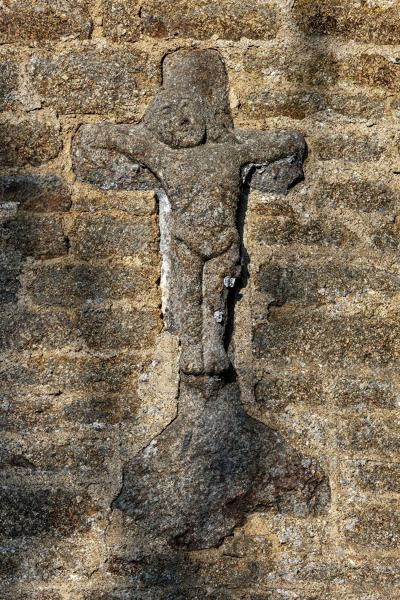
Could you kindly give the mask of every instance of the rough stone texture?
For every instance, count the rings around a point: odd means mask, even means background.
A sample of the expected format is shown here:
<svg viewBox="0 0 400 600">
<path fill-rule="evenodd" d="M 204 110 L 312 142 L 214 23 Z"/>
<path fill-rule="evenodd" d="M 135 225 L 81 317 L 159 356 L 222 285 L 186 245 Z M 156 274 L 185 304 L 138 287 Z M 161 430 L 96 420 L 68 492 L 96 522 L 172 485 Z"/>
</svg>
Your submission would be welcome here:
<svg viewBox="0 0 400 600">
<path fill-rule="evenodd" d="M 17 205 L 19 210 L 39 212 L 67 212 L 71 206 L 71 195 L 69 187 L 58 175 L 48 175 L 28 175 L 4 176 L 0 178 L 0 198 L 1 204 L 6 205 L 10 203 Z"/>
<path fill-rule="evenodd" d="M 53 122 L 42 121 L 33 117 L 23 118 L 18 118 L 4 112 L 0 117 L 0 166 L 11 167 L 20 167 L 28 164 L 37 166 L 56 157 L 60 151 L 62 146 L 57 125 Z"/>
<path fill-rule="evenodd" d="M 55 109 L 61 113 L 94 113 L 124 110 L 129 113 L 134 113 L 141 95 L 151 89 L 149 78 L 148 58 L 145 53 L 132 51 L 114 51 L 102 48 L 88 48 L 85 52 L 75 51 L 67 53 L 55 58 L 51 55 L 37 55 L 32 58 L 28 68 L 34 88 L 44 105 Z"/>
<path fill-rule="evenodd" d="M 328 482 L 314 461 L 305 460 L 286 449 L 283 441 L 276 433 L 245 414 L 241 405 L 239 389 L 235 384 L 228 386 L 223 382 L 207 378 L 192 378 L 182 380 L 179 399 L 179 414 L 175 421 L 130 462 L 125 467 L 124 487 L 113 506 L 125 511 L 143 526 L 159 535 L 164 535 L 172 545 L 188 548 L 215 547 L 240 524 L 248 513 L 271 508 L 284 512 L 293 512 L 298 515 L 323 512 L 328 507 L 330 494 Z"/>
<path fill-rule="evenodd" d="M 16 106 L 16 91 L 18 88 L 19 79 L 18 66 L 11 58 L 7 60 L 6 57 L 1 56 L 0 61 L 0 111 L 11 110 Z"/>
<path fill-rule="evenodd" d="M 184 38 L 207 39 L 215 35 L 222 39 L 233 40 L 238 40 L 242 37 L 253 39 L 269 39 L 274 37 L 279 27 L 279 19 L 276 9 L 273 4 L 266 4 L 257 0 L 250 6 L 244 7 L 242 3 L 237 0 L 231 0 L 227 3 L 222 5 L 216 1 L 210 2 L 203 0 L 197 2 L 195 7 L 186 0 L 181 0 L 174 2 L 167 0 L 161 4 L 152 0 L 147 0 L 139 7 L 134 1 L 123 2 L 119 0 L 108 0 L 105 4 L 105 33 L 113 38 L 134 41 L 138 38 L 141 32 L 146 35 L 157 38 L 172 37 L 176 36 Z"/>
<path fill-rule="evenodd" d="M 400 22 L 399 7 L 397 1 L 391 2 L 379 2 L 368 4 L 358 0 L 295 0 L 294 10 L 296 19 L 302 31 L 314 35 L 332 35 L 347 39 L 351 39 L 361 42 L 368 42 L 380 44 L 397 44 L 400 33 Z"/>
<path fill-rule="evenodd" d="M 0 15 L 0 43 L 18 43 L 41 42 L 47 40 L 65 39 L 78 37 L 83 38 L 89 37 L 92 25 L 88 10 L 88 0 L 80 0 L 72 2 L 68 0 L 59 0 L 55 2 L 49 2 L 45 0 L 38 0 L 33 3 L 28 0 L 5 0 L 2 6 L 2 11 Z"/>
<path fill-rule="evenodd" d="M 399 86 L 398 42 L 399 4 L 397 0 L 288 2 L 196 4 L 117 1 L 4 1 L 0 10 L 0 108 L 2 112 L 1 182 L 0 296 L 4 347 L 0 367 L 1 489 L 0 597 L 5 600 L 352 600 L 397 600 L 400 586 L 398 487 L 398 326 L 400 221 Z M 206 440 L 189 414 L 193 471 L 168 442 L 169 423 L 188 445 L 179 415 L 179 349 L 175 336 L 160 334 L 166 299 L 165 274 L 161 279 L 154 177 L 136 163 L 100 149 L 94 153 L 92 140 L 74 145 L 74 164 L 70 158 L 71 139 L 78 140 L 100 121 L 138 123 L 161 82 L 162 58 L 176 49 L 217 48 L 224 60 L 229 78 L 229 99 L 235 128 L 267 130 L 296 129 L 305 136 L 309 150 L 303 182 L 287 190 L 289 180 L 254 171 L 245 186 L 241 221 L 244 263 L 234 309 L 234 322 L 228 327 L 229 355 L 235 366 L 242 408 L 234 401 L 223 414 L 236 417 L 218 422 L 237 465 L 247 465 L 246 430 L 256 446 L 264 439 L 279 439 L 286 457 L 304 457 L 330 480 L 331 502 L 320 515 L 307 508 L 303 468 L 296 470 L 295 505 L 305 508 L 304 515 L 273 505 L 250 514 L 250 503 L 237 503 L 233 532 L 218 547 L 191 551 L 155 537 L 143 506 L 141 524 L 113 506 L 123 489 L 124 464 L 156 465 L 157 453 L 144 460 L 144 451 L 157 437 L 170 464 L 194 476 L 182 487 L 201 499 L 196 441 Z M 146 56 L 143 73 L 133 75 L 139 93 L 131 106 L 127 91 L 134 88 L 126 72 L 113 72 L 111 64 L 115 57 Z M 34 57 L 61 69 L 51 75 L 51 86 L 30 73 Z M 174 503 L 158 492 L 143 485 L 147 499 L 178 514 Z M 102 88 L 90 80 L 98 55 L 104 57 L 105 75 L 97 71 Z M 231 512 L 218 513 L 222 503 L 214 499 L 221 529 L 231 527 Z M 239 456 L 226 428 L 236 431 L 245 450 Z M 268 330 L 279 345 L 262 349 L 259 343 Z M 186 519 L 199 530 L 200 501 Z M 72 72 L 70 56 L 78 56 L 88 71 Z M 101 92 L 94 110 L 87 108 L 94 89 Z M 216 463 L 208 479 L 222 473 L 224 464 Z M 212 441 L 217 428 L 205 417 Z M 64 105 L 74 112 L 55 114 Z M 209 415 L 218 415 L 219 398 Z M 111 340 L 123 337 L 123 348 Z M 170 469 L 171 486 L 178 488 Z"/>
</svg>

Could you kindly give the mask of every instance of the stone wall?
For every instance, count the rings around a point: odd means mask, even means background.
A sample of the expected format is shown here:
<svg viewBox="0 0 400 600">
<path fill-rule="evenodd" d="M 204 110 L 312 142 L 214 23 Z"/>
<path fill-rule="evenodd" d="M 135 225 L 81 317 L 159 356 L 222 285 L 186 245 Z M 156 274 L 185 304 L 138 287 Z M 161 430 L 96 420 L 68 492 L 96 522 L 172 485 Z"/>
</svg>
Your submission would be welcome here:
<svg viewBox="0 0 400 600">
<path fill-rule="evenodd" d="M 255 600 L 390 600 L 398 597 L 400 532 L 399 485 L 399 336 L 400 152 L 400 6 L 398 0 L 278 0 L 274 2 L 223 0 L 218 2 L 102 0 L 4 0 L 0 8 L 0 58 L 1 332 L 1 539 L 0 548 L 1 598 L 13 600 L 137 600 L 201 598 Z M 284 513 L 278 509 L 252 515 L 216 548 L 184 552 L 149 536 L 121 511 L 109 508 L 121 489 L 123 464 L 156 437 L 177 415 L 178 340 L 162 331 L 159 237 L 157 203 L 153 193 L 103 190 L 75 181 L 70 154 L 72 137 L 82 123 L 139 121 L 160 84 L 162 57 L 173 49 L 216 48 L 224 58 L 230 81 L 230 100 L 236 126 L 257 129 L 293 127 L 305 134 L 309 150 L 304 181 L 284 196 L 251 191 L 248 198 L 244 234 L 249 273 L 236 301 L 232 351 L 246 412 L 274 430 L 305 457 L 318 459 L 330 481 L 331 498 L 314 517 Z"/>
</svg>

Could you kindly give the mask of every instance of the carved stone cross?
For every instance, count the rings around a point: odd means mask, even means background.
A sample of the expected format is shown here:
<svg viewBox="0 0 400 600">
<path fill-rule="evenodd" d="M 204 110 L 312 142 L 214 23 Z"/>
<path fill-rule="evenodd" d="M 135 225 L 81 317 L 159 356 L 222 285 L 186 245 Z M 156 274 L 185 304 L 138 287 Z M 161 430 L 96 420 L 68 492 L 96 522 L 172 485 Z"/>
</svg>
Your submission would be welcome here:
<svg viewBox="0 0 400 600">
<path fill-rule="evenodd" d="M 304 138 L 296 131 L 248 131 L 234 129 L 228 101 L 226 71 L 219 55 L 215 50 L 177 52 L 167 56 L 163 64 L 163 86 L 150 105 L 140 125 L 125 125 L 102 124 L 82 126 L 75 140 L 75 169 L 81 178 L 112 188 L 113 177 L 126 187 L 130 177 L 140 175 L 135 183 L 147 187 L 153 183 L 163 189 L 171 205 L 171 228 L 173 279 L 172 310 L 181 344 L 181 371 L 188 374 L 220 374 L 230 367 L 224 344 L 224 338 L 227 319 L 227 297 L 241 271 L 240 240 L 236 220 L 244 169 L 249 164 L 266 164 L 280 161 L 286 179 L 289 171 L 289 182 L 298 178 L 305 152 Z M 104 150 L 114 152 L 115 165 L 110 169 L 110 154 L 105 159 Z M 126 171 L 117 154 L 127 158 L 131 163 Z M 132 172 L 133 163 L 138 170 L 137 163 L 148 170 Z"/>
<path fill-rule="evenodd" d="M 294 131 L 261 132 L 234 130 L 228 102 L 226 72 L 219 54 L 213 50 L 178 51 L 168 55 L 163 64 L 163 87 L 149 107 L 141 125 L 83 125 L 75 136 L 73 150 L 74 168 L 79 178 L 105 188 L 143 189 L 162 188 L 170 203 L 169 221 L 171 278 L 169 282 L 170 312 L 181 342 L 181 356 L 178 412 L 176 418 L 142 450 L 124 465 L 123 486 L 111 506 L 126 512 L 147 531 L 179 548 L 207 548 L 219 544 L 249 512 L 271 509 L 299 514 L 318 513 L 329 504 L 329 483 L 315 460 L 306 460 L 286 444 L 279 434 L 247 415 L 241 403 L 239 385 L 230 378 L 228 357 L 224 346 L 228 294 L 241 270 L 240 245 L 237 214 L 241 188 L 248 165 L 264 165 L 263 174 L 255 177 L 259 186 L 269 191 L 284 191 L 301 176 L 305 147 L 304 138 Z"/>
</svg>

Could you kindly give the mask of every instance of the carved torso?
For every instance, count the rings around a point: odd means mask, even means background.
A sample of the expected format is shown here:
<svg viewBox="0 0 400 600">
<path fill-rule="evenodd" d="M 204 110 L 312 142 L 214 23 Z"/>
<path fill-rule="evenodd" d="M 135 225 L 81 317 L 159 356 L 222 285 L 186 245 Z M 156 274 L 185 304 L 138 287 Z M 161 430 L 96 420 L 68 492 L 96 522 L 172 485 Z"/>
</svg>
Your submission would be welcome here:
<svg viewBox="0 0 400 600">
<path fill-rule="evenodd" d="M 174 151 L 168 154 L 162 169 L 165 174 L 163 178 L 163 186 L 169 199 L 172 209 L 173 236 L 183 241 L 195 252 L 206 258 L 223 253 L 237 236 L 236 225 L 236 216 L 240 187 L 240 165 L 232 150 L 232 144 L 222 143 L 209 143 L 193 148 Z"/>
</svg>

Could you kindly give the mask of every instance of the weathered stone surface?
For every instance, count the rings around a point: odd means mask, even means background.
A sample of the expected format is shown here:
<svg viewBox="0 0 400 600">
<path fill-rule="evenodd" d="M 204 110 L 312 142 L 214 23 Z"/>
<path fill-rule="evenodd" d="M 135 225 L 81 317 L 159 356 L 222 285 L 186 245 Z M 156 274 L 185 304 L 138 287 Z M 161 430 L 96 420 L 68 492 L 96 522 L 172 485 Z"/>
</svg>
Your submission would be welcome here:
<svg viewBox="0 0 400 600">
<path fill-rule="evenodd" d="M 370 181 L 359 178 L 354 178 L 344 182 L 337 182 L 326 180 L 320 181 L 316 190 L 316 199 L 317 207 L 327 207 L 337 209 L 347 208 L 353 210 L 369 212 L 391 210 L 397 206 L 398 202 L 398 194 L 396 190 L 390 187 L 383 182 Z"/>
<path fill-rule="evenodd" d="M 307 34 L 324 35 L 333 35 L 346 39 L 379 44 L 397 44 L 400 34 L 400 17 L 397 2 L 389 3 L 379 6 L 379 2 L 367 4 L 358 0 L 296 0 L 294 7 L 294 14 L 301 29 Z"/>
<path fill-rule="evenodd" d="M 256 189 L 262 192 L 286 195 L 293 186 L 303 179 L 303 170 L 302 161 L 293 157 L 289 157 L 276 161 L 269 165 L 264 165 L 260 167 L 256 166 L 250 169 L 247 177 L 247 181 L 251 189 Z"/>
<path fill-rule="evenodd" d="M 356 163 L 366 161 L 375 161 L 379 159 L 385 150 L 385 144 L 374 136 L 359 135 L 353 133 L 341 134 L 330 134 L 322 136 L 315 141 L 313 148 L 317 158 L 324 161 L 329 160 L 344 160 Z"/>
<path fill-rule="evenodd" d="M 283 266 L 275 265 L 268 265 L 261 267 L 257 277 L 256 288 L 268 296 L 271 303 L 278 306 L 288 303 L 298 303 L 303 305 L 314 304 L 325 304 L 356 293 L 358 295 L 367 293 L 372 290 L 384 292 L 392 295 L 400 293 L 400 276 L 382 271 L 358 267 L 344 266 L 340 264 L 329 263 L 316 266 L 298 266 L 294 263 Z"/>
<path fill-rule="evenodd" d="M 145 53 L 133 50 L 114 50 L 101 47 L 90 47 L 84 51 L 74 51 L 55 57 L 51 55 L 37 55 L 32 58 L 28 68 L 34 88 L 39 95 L 44 105 L 51 107 L 62 113 L 98 113 L 114 110 L 123 109 L 135 111 L 143 91 L 147 92 L 151 85 L 149 77 L 148 57 Z"/>
<path fill-rule="evenodd" d="M 22 210 L 40 212 L 64 212 L 68 211 L 71 205 L 71 196 L 69 187 L 63 179 L 56 175 L 18 175 L 14 176 L 4 176 L 0 177 L 0 203 L 16 203 L 18 206 L 18 210 Z"/>
<path fill-rule="evenodd" d="M 379 462 L 358 460 L 351 463 L 351 475 L 356 485 L 364 491 L 374 492 L 378 494 L 387 493 L 400 493 L 400 463 L 389 464 Z"/>
<path fill-rule="evenodd" d="M 324 109 L 325 105 L 325 101 L 322 95 L 316 92 L 303 91 L 295 92 L 269 91 L 263 91 L 259 94 L 252 93 L 245 101 L 244 112 L 252 116 L 263 117 L 286 116 L 296 119 L 302 119 Z"/>
<path fill-rule="evenodd" d="M 102 446 L 102 434 L 97 437 L 91 434 L 103 431 L 106 426 L 111 426 L 133 418 L 138 412 L 140 401 L 136 392 L 127 390 L 121 395 L 100 385 L 84 390 L 65 390 L 62 397 L 49 386 L 38 386 L 34 388 L 28 385 L 19 387 L 17 394 L 13 388 L 2 390 L 2 406 L 0 410 L 0 427 L 2 431 L 17 433 L 20 437 L 27 428 L 38 433 L 46 432 L 46 435 L 40 436 L 40 443 L 45 457 L 40 460 L 56 460 L 46 455 L 49 443 L 46 438 L 50 432 L 57 431 L 55 440 L 51 440 L 53 445 L 68 438 L 64 460 L 73 454 L 78 452 L 81 445 L 86 448 L 86 444 L 92 447 L 92 454 L 96 445 Z M 21 455 L 22 444 L 14 437 L 15 444 L 12 449 L 10 442 L 0 453 L 7 457 Z M 36 442 L 24 442 L 25 453 L 37 452 Z M 29 468 L 38 467 L 37 463 L 29 456 L 26 464 L 14 465 Z M 77 432 L 76 425 L 87 425 L 84 432 Z M 74 436 L 79 438 L 79 444 L 72 449 Z M 98 454 L 104 458 L 104 453 L 101 447 Z M 107 442 L 107 453 L 111 452 Z M 66 431 L 61 433 L 63 427 Z M 60 382 L 63 386 L 66 382 Z M 11 465 L 11 459 L 7 459 Z"/>
<path fill-rule="evenodd" d="M 279 18 L 275 7 L 271 4 L 266 4 L 256 0 L 246 7 L 236 0 L 230 0 L 229 4 L 222 5 L 214 1 L 210 3 L 203 0 L 197 3 L 195 7 L 185 0 L 174 2 L 168 0 L 161 5 L 153 0 L 145 0 L 140 9 L 133 1 L 123 2 L 119 0 L 108 0 L 105 6 L 105 21 L 106 33 L 116 39 L 122 38 L 134 42 L 138 37 L 140 29 L 145 34 L 157 38 L 171 37 L 176 36 L 186 38 L 208 39 L 215 35 L 223 39 L 238 40 L 242 37 L 253 39 L 271 39 L 276 35 L 279 25 Z"/>
<path fill-rule="evenodd" d="M 126 298 L 140 300 L 146 293 L 146 306 L 159 304 L 159 294 L 155 293 L 158 279 L 158 269 L 114 264 L 113 265 L 95 266 L 84 264 L 76 264 L 72 265 L 47 265 L 34 268 L 29 274 L 31 281 L 27 286 L 28 294 L 36 304 L 68 307 L 81 305 L 85 303 L 100 304 L 108 300 Z"/>
<path fill-rule="evenodd" d="M 391 503 L 387 502 L 387 506 L 378 505 L 374 505 L 367 507 L 354 507 L 345 524 L 345 533 L 346 539 L 353 543 L 372 548 L 389 549 L 396 550 L 400 544 L 400 512 L 397 510 L 398 506 L 395 502 Z"/>
<path fill-rule="evenodd" d="M 344 423 L 337 435 L 337 441 L 340 448 L 362 453 L 366 453 L 370 451 L 374 451 L 379 453 L 379 455 L 391 453 L 398 453 L 400 446 L 400 420 L 392 415 L 380 417 L 379 415 L 365 415 L 354 417 Z"/>
<path fill-rule="evenodd" d="M 54 40 L 72 37 L 87 38 L 90 34 L 92 26 L 88 10 L 88 0 L 61 0 L 49 3 L 45 0 L 40 0 L 33 3 L 28 0 L 7 0 L 3 3 L 2 12 L 0 16 L 0 43 L 44 41 L 42 40 Z"/>
<path fill-rule="evenodd" d="M 68 344 L 73 338 L 73 334 L 74 322 L 67 314 L 55 312 L 36 312 L 28 310 L 14 311 L 16 310 L 11 306 L 2 311 L 0 338 L 0 347 L 4 350 L 13 350 L 17 351 L 27 348 L 34 350 L 40 348 L 44 349 L 49 348 L 56 348 Z"/>
<path fill-rule="evenodd" d="M 46 534 L 54 534 L 62 536 L 67 536 L 77 530 L 82 530 L 89 527 L 89 518 L 95 511 L 95 507 L 87 494 L 73 495 L 70 491 L 61 488 L 57 489 L 43 488 L 24 489 L 19 487 L 2 486 L 1 490 L 0 515 L 0 520 L 2 524 L 2 535 L 11 538 L 16 538 L 22 536 L 34 536 Z"/>
<path fill-rule="evenodd" d="M 121 40 L 129 42 L 134 42 L 140 37 L 141 29 L 141 25 L 140 16 L 141 8 L 138 3 L 130 0 L 104 0 L 103 5 L 103 27 L 106 36 L 111 38 L 116 41 Z"/>
<path fill-rule="evenodd" d="M 33 256 L 37 258 L 52 258 L 68 254 L 68 244 L 62 220 L 54 216 L 50 217 L 20 213 L 4 222 L 0 229 L 0 240 L 10 249 L 14 249 L 21 254 L 22 257 Z"/>
<path fill-rule="evenodd" d="M 261 245 L 266 244 L 270 245 L 277 244 L 288 246 L 290 244 L 302 244 L 308 246 L 320 245 L 327 246 L 350 246 L 355 244 L 357 240 L 353 232 L 352 232 L 340 223 L 332 219 L 321 218 L 317 219 L 310 216 L 297 215 L 291 207 L 277 204 L 272 207 L 264 210 L 262 216 L 256 224 L 254 228 L 254 233 L 255 241 Z"/>
<path fill-rule="evenodd" d="M 332 393 L 334 400 L 338 407 L 355 411 L 369 411 L 375 408 L 380 409 L 396 409 L 398 405 L 398 392 L 396 388 L 390 380 L 383 380 L 379 378 L 359 378 L 350 376 L 345 378 L 339 378 L 332 383 Z"/>
<path fill-rule="evenodd" d="M 400 220 L 396 217 L 390 222 L 385 224 L 378 228 L 375 233 L 371 237 L 371 241 L 374 246 L 380 250 L 385 251 L 397 251 L 400 245 Z"/>
<path fill-rule="evenodd" d="M 166 537 L 173 546 L 189 548 L 202 548 L 215 546 L 239 524 L 249 512 L 272 508 L 301 515 L 324 511 L 329 503 L 329 486 L 315 461 L 302 459 L 287 447 L 276 433 L 246 415 L 241 407 L 239 390 L 235 384 L 229 385 L 216 379 L 191 377 L 181 383 L 179 416 L 172 424 L 126 465 L 123 488 L 113 506 L 127 512 L 139 523 L 159 536 Z"/>
<path fill-rule="evenodd" d="M 20 287 L 19 276 L 20 272 L 19 268 L 11 268 L 0 266 L 0 302 L 3 303 L 11 302 L 15 302 L 17 293 Z"/>
<path fill-rule="evenodd" d="M 293 375 L 285 377 L 265 376 L 255 385 L 255 400 L 260 411 L 268 410 L 278 412 L 285 409 L 288 405 L 293 404 L 297 405 L 306 404 L 313 406 L 323 405 L 326 399 L 322 383 L 316 376 L 303 375 Z"/>
<path fill-rule="evenodd" d="M 118 210 L 133 216 L 138 216 L 155 215 L 157 211 L 156 193 L 152 192 L 116 190 L 110 190 L 98 189 L 90 185 L 84 185 L 80 184 L 73 198 L 73 210 L 80 212 L 97 212 Z"/>
<path fill-rule="evenodd" d="M 156 251 L 157 236 L 156 225 L 152 220 L 146 218 L 134 220 L 125 217 L 121 218 L 104 214 L 92 217 L 84 215 L 77 217 L 69 233 L 70 247 L 71 254 L 83 259 L 100 258 L 111 256 L 133 256 L 143 251 Z"/>
<path fill-rule="evenodd" d="M 391 61 L 385 56 L 381 54 L 368 53 L 365 53 L 352 57 L 347 63 L 342 64 L 341 71 L 345 77 L 362 85 L 385 88 L 386 90 L 399 91 L 400 87 L 399 80 L 399 66 L 396 61 Z"/>
<path fill-rule="evenodd" d="M 34 440 L 27 446 L 23 439 L 17 443 L 8 442 L 0 454 L 0 464 L 3 469 L 9 467 L 30 473 L 35 473 L 39 476 L 45 474 L 67 474 L 75 476 L 83 475 L 86 481 L 105 474 L 109 468 L 110 460 L 114 457 L 111 448 L 111 440 L 106 441 L 101 434 L 89 430 L 82 433 L 63 431 L 61 427 L 56 427 L 56 435 L 44 433 L 40 436 L 40 440 Z"/>
<path fill-rule="evenodd" d="M 5 248 L 3 243 L 1 244 L 0 259 L 0 303 L 15 302 L 17 299 L 17 294 L 20 288 L 20 283 L 19 279 L 21 267 L 21 254 L 12 248 Z"/>
<path fill-rule="evenodd" d="M 257 356 L 277 360 L 289 361 L 293 360 L 313 363 L 345 366 L 350 362 L 374 366 L 394 366 L 399 356 L 399 349 L 397 316 L 393 314 L 392 319 L 358 315 L 333 317 L 315 312 L 308 314 L 282 308 L 270 310 L 270 322 L 256 326 L 254 332 L 254 350 Z M 329 345 L 324 341 L 329 339 Z"/>
<path fill-rule="evenodd" d="M 115 392 L 129 388 L 137 383 L 138 371 L 141 367 L 137 354 L 114 354 L 111 358 L 81 354 L 71 352 L 47 356 L 40 355 L 32 357 L 28 360 L 5 362 L 2 370 L 3 384 L 8 392 L 11 385 L 45 385 L 58 392 L 62 389 L 103 389 Z"/>
<path fill-rule="evenodd" d="M 105 190 L 151 190 L 160 187 L 156 177 L 146 168 L 116 151 L 96 147 L 96 133 L 92 127 L 83 125 L 78 131 L 74 139 L 72 150 L 72 159 L 74 170 L 79 180 L 96 185 Z"/>
<path fill-rule="evenodd" d="M 89 309 L 82 312 L 79 316 L 78 321 L 78 325 L 80 332 L 88 347 L 95 349 L 114 349 L 133 348 L 137 350 L 145 348 L 151 348 L 154 343 L 159 327 L 159 316 L 158 311 L 143 310 L 133 309 L 134 310 L 113 311 L 105 309 Z"/>
<path fill-rule="evenodd" d="M 5 113 L 0 116 L 0 166 L 16 167 L 23 166 L 27 164 L 37 166 L 56 157 L 60 151 L 62 145 L 57 126 L 53 123 L 48 123 L 32 117 L 20 118 L 14 117 L 9 114 Z"/>
<path fill-rule="evenodd" d="M 1 111 L 13 109 L 16 105 L 17 93 L 19 82 L 19 78 L 18 67 L 15 61 L 10 59 L 8 60 L 4 57 L 0 55 L 0 109 Z"/>
<path fill-rule="evenodd" d="M 326 102 L 326 108 L 340 115 L 343 115 L 351 120 L 355 119 L 374 120 L 380 119 L 384 116 L 385 110 L 385 98 L 384 94 L 367 95 L 366 93 L 360 93 L 352 95 L 346 95 L 335 93 L 326 94 L 325 104 Z"/>
<path fill-rule="evenodd" d="M 243 16 L 237 21 L 229 1 L 213 6 L 176 5 L 112 0 L 81 2 L 6 2 L 0 10 L 0 40 L 7 41 L 0 52 L 0 109 L 16 113 L 0 115 L 10 139 L 0 181 L 2 223 L 0 287 L 4 336 L 0 375 L 1 480 L 4 487 L 17 484 L 22 496 L 16 512 L 22 516 L 35 490 L 66 491 L 55 499 L 54 527 L 30 536 L 30 516 L 20 535 L 0 543 L 0 599 L 9 600 L 219 600 L 396 600 L 400 583 L 395 519 L 399 495 L 398 448 L 398 255 L 400 246 L 398 125 L 399 121 L 398 46 L 375 46 L 395 33 L 398 0 L 282 2 L 265 3 L 278 13 L 277 27 L 253 42 L 226 40 L 263 25 L 245 17 L 259 11 L 256 2 L 241 6 Z M 179 401 L 187 397 L 185 378 L 179 399 L 178 340 L 168 333 L 155 337 L 161 326 L 160 293 L 164 295 L 162 317 L 169 328 L 167 291 L 174 290 L 165 259 L 160 283 L 160 262 L 169 254 L 162 238 L 160 254 L 154 189 L 160 185 L 150 171 L 115 151 L 95 147 L 95 124 L 103 118 L 115 123 L 136 123 L 161 77 L 162 56 L 167 64 L 182 46 L 219 48 L 230 78 L 230 99 L 236 126 L 266 129 L 300 126 L 311 146 L 305 166 L 305 183 L 279 198 L 295 180 L 294 171 L 272 164 L 247 179 L 238 219 L 245 246 L 243 278 L 229 300 L 230 322 L 223 342 L 237 371 L 226 374 L 238 380 L 247 417 L 224 379 L 214 383 L 226 391 L 227 411 L 217 394 L 187 419 Z M 165 507 L 173 532 L 180 508 L 191 506 L 181 517 L 202 535 L 207 528 L 198 513 L 210 511 L 227 528 L 234 506 L 239 524 L 219 547 L 187 553 L 188 529 L 178 549 L 169 546 L 159 510 L 151 528 L 150 506 Z M 230 506 L 224 500 L 235 482 L 245 486 L 262 461 L 257 450 L 270 435 L 254 418 L 274 429 L 277 441 L 264 463 L 291 465 L 289 490 L 281 486 L 283 473 L 271 472 L 277 487 L 263 489 L 271 504 L 251 514 L 254 503 L 244 494 Z M 191 62 L 170 80 L 165 68 L 163 85 L 192 95 L 199 70 L 205 80 L 201 92 L 229 125 L 224 72 L 214 79 L 207 63 L 197 70 Z M 299 515 L 313 482 L 303 483 L 307 462 L 298 467 L 304 452 L 319 460 L 334 482 L 335 509 Z M 139 489 L 134 475 L 143 464 L 161 469 L 139 488 L 152 504 L 131 503 L 143 517 L 139 524 L 124 511 L 109 508 L 120 492 Z M 60 535 L 68 507 L 88 492 L 101 503 L 98 514 L 82 511 L 82 526 Z M 144 56 L 143 72 L 133 74 L 139 96 L 128 98 L 130 73 L 111 70 L 127 54 Z M 273 348 L 251 353 L 251 335 L 270 320 Z M 364 160 L 355 163 L 331 137 L 349 134 L 366 147 L 354 153 Z M 51 137 L 47 126 L 64 147 L 49 166 L 42 162 Z M 196 452 L 201 443 L 220 449 L 207 463 Z M 327 135 L 331 159 L 317 162 L 315 148 L 322 146 Z M 166 29 L 146 31 L 149 7 Z M 155 310 L 156 318 L 141 330 L 141 314 Z M 85 25 L 93 19 L 93 40 L 70 39 L 86 36 Z M 47 517 L 37 501 L 33 520 Z M 30 74 L 25 69 L 32 57 L 40 61 Z M 74 174 L 68 157 L 72 137 Z M 67 252 L 69 234 L 77 253 Z M 141 448 L 160 451 L 144 458 Z M 249 489 L 263 488 L 263 476 Z M 222 36 L 200 40 L 223 29 Z M 244 476 L 235 480 L 232 465 Z M 375 140 L 385 151 L 375 154 Z M 160 199 L 160 226 L 165 217 Z M 217 494 L 206 493 L 208 481 Z M 168 36 L 174 28 L 182 37 Z M 207 207 L 210 195 L 200 197 Z"/>
</svg>

